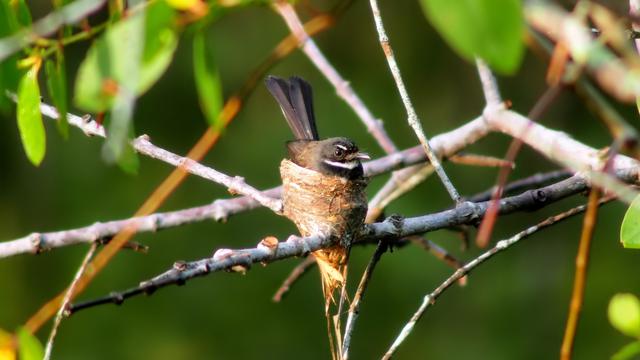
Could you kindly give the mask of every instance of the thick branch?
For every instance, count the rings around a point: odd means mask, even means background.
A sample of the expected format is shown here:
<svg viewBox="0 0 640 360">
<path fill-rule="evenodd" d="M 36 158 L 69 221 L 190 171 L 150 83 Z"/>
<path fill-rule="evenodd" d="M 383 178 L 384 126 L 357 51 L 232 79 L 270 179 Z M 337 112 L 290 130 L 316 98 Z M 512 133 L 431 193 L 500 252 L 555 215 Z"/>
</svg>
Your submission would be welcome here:
<svg viewBox="0 0 640 360">
<path fill-rule="evenodd" d="M 76 305 L 71 307 L 72 311 L 107 303 L 120 303 L 127 298 L 144 293 L 150 293 L 159 288 L 174 284 L 182 284 L 192 278 L 206 275 L 212 272 L 223 270 L 245 271 L 254 263 L 270 262 L 296 256 L 302 256 L 319 249 L 331 246 L 333 242 L 318 236 L 300 238 L 291 236 L 286 242 L 278 243 L 265 239 L 255 248 L 238 250 L 222 249 L 216 251 L 213 257 L 192 262 L 183 262 L 174 265 L 174 268 L 149 280 L 140 284 L 140 286 L 99 299 Z M 418 217 L 403 219 L 392 217 L 383 222 L 366 225 L 360 241 L 376 242 L 382 239 L 402 237 L 465 224 L 475 224 L 481 219 L 488 206 L 488 202 L 474 203 L 465 202 L 456 208 Z M 519 195 L 500 199 L 500 214 L 506 214 L 526 210 L 535 210 L 587 189 L 587 182 L 578 175 L 560 182 L 538 189 L 528 191 Z"/>
</svg>

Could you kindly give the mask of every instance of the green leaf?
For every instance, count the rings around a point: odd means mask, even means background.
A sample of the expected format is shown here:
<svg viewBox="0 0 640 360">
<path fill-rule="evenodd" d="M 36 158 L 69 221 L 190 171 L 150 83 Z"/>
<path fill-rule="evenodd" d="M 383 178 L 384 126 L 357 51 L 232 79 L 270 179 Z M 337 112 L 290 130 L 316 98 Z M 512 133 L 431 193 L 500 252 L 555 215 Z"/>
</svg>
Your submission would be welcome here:
<svg viewBox="0 0 640 360">
<path fill-rule="evenodd" d="M 636 341 L 626 345 L 613 355 L 611 359 L 614 360 L 624 360 L 637 359 L 640 352 L 640 341 Z"/>
<path fill-rule="evenodd" d="M 633 201 L 627 210 L 623 219 L 620 231 L 620 240 L 624 247 L 627 248 L 640 249 L 640 196 L 637 196 Z"/>
<path fill-rule="evenodd" d="M 19 360 L 39 360 L 43 359 L 44 355 L 43 347 L 39 340 L 32 334 L 28 330 L 21 328 L 17 330 L 18 346 Z"/>
<path fill-rule="evenodd" d="M 523 12 L 520 0 L 420 0 L 426 16 L 449 45 L 464 58 L 472 62 L 476 56 L 481 58 L 497 71 L 506 74 L 514 73 L 518 68 L 522 60 L 524 52 L 524 45 L 523 41 L 524 27 Z"/>
<path fill-rule="evenodd" d="M 22 142 L 27 156 L 34 165 L 38 166 L 44 158 L 46 147 L 46 138 L 45 131 L 40 110 L 40 93 L 37 76 L 39 68 L 38 64 L 29 69 L 20 81 L 18 89 L 17 120 Z"/>
<path fill-rule="evenodd" d="M 198 31 L 194 36 L 193 49 L 194 74 L 201 108 L 207 119 L 210 126 L 218 128 L 221 126 L 219 119 L 219 114 L 223 106 L 222 88 L 219 74 L 215 65 L 213 57 L 207 51 L 205 37 L 202 31 Z"/>
<path fill-rule="evenodd" d="M 608 312 L 609 322 L 619 331 L 628 336 L 640 338 L 640 301 L 635 295 L 627 293 L 619 293 L 614 296 L 609 303 Z"/>
<path fill-rule="evenodd" d="M 56 58 L 55 62 L 51 60 L 47 60 L 45 64 L 45 71 L 47 78 L 47 88 L 60 117 L 57 122 L 57 126 L 60 133 L 65 139 L 68 138 L 67 101 L 67 87 L 65 66 L 63 53 L 59 48 L 56 53 Z"/>
<path fill-rule="evenodd" d="M 75 85 L 75 102 L 78 107 L 90 112 L 104 112 L 111 108 L 120 85 L 130 80 L 127 75 L 130 69 L 139 67 L 139 73 L 133 90 L 135 96 L 139 96 L 148 90 L 160 77 L 164 73 L 171 61 L 177 45 L 177 37 L 174 27 L 174 12 L 163 0 L 147 5 L 146 11 L 141 11 L 113 25 L 90 49 L 86 57 L 80 65 Z M 131 55 L 134 47 L 138 46 L 135 35 L 144 25 L 144 42 L 141 59 Z"/>
</svg>

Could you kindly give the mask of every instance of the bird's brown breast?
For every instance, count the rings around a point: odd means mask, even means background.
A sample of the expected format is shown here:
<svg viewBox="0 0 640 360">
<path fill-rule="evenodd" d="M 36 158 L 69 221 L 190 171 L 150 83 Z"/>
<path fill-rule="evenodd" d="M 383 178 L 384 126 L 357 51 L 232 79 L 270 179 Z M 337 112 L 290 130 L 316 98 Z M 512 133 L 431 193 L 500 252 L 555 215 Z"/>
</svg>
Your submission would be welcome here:
<svg viewBox="0 0 640 360">
<path fill-rule="evenodd" d="M 295 223 L 303 236 L 308 236 L 321 233 L 339 238 L 356 236 L 363 224 L 367 209 L 367 202 L 365 190 L 367 183 L 366 179 L 349 180 L 338 176 L 331 176 L 299 166 L 286 159 L 281 162 L 280 168 L 283 184 L 283 194 L 284 214 Z"/>
</svg>

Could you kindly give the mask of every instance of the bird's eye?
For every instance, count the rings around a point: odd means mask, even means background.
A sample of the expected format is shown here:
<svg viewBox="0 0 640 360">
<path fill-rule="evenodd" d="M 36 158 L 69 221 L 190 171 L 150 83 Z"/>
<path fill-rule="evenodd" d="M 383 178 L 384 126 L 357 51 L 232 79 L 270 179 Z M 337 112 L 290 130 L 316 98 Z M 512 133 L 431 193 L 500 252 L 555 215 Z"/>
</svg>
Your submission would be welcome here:
<svg viewBox="0 0 640 360">
<path fill-rule="evenodd" d="M 334 154 L 336 157 L 340 157 L 343 156 L 344 152 L 344 150 L 339 147 L 336 147 L 334 153 Z"/>
</svg>

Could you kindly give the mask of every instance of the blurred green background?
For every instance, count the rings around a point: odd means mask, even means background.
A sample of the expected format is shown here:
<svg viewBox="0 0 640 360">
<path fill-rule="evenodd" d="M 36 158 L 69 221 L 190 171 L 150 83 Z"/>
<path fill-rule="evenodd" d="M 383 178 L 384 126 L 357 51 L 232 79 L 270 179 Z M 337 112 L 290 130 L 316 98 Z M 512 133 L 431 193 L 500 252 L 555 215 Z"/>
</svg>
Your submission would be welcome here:
<svg viewBox="0 0 640 360">
<path fill-rule="evenodd" d="M 316 269 L 299 281 L 281 304 L 271 303 L 271 296 L 299 260 L 293 259 L 251 269 L 246 275 L 218 273 L 159 291 L 152 296 L 130 299 L 121 306 L 107 305 L 78 313 L 62 323 L 52 356 L 61 359 L 228 359 L 232 358 L 327 359 L 329 355 L 319 278 Z M 564 330 L 581 222 L 580 216 L 538 234 L 481 266 L 470 276 L 467 288 L 453 287 L 427 313 L 397 353 L 397 359 L 541 359 L 557 357 Z M 0 240 L 16 239 L 33 231 L 53 231 L 89 225 L 94 222 L 129 217 L 171 170 L 167 165 L 141 157 L 139 176 L 129 176 L 100 159 L 102 142 L 72 128 L 69 140 L 61 140 L 52 121 L 47 120 L 47 156 L 39 169 L 32 166 L 24 155 L 13 115 L 0 120 Z M 484 102 L 474 66 L 456 56 L 428 24 L 417 1 L 382 1 L 380 7 L 405 81 L 428 136 L 456 128 L 480 114 Z M 206 222 L 139 236 L 134 239 L 151 247 L 147 256 L 123 250 L 80 298 L 87 299 L 132 286 L 169 268 L 175 260 L 193 260 L 210 256 L 216 248 L 252 247 L 267 234 L 282 238 L 296 231 L 291 223 L 262 209 L 230 218 L 227 223 Z M 383 256 L 360 311 L 351 354 L 353 359 L 379 359 L 426 294 L 452 272 L 448 267 L 417 247 L 408 247 Z M 414 146 L 417 142 L 406 122 L 405 114 L 378 42 L 367 1 L 355 1 L 334 27 L 315 37 L 320 48 L 384 124 L 399 148 Z M 607 323 L 606 306 L 613 293 L 624 291 L 640 293 L 637 271 L 640 253 L 620 247 L 617 234 L 626 206 L 616 203 L 602 208 L 593 245 L 586 296 L 575 347 L 575 359 L 606 359 L 628 341 Z M 258 189 L 279 184 L 278 164 L 284 153 L 283 143 L 292 137 L 274 101 L 260 84 L 204 163 L 231 175 L 241 175 Z M 136 103 L 135 125 L 137 134 L 148 134 L 155 144 L 184 155 L 207 127 L 198 105 L 193 78 L 190 37 L 183 36 L 173 63 L 160 81 Z M 88 247 L 82 244 L 35 256 L 23 255 L 0 260 L 0 327 L 11 331 L 68 284 Z M 281 19 L 265 5 L 234 10 L 207 29 L 209 46 L 214 47 L 226 95 L 240 88 L 248 75 L 288 32 Z M 335 95 L 335 91 L 302 53 L 295 52 L 270 71 L 279 76 L 301 75 L 314 85 L 317 115 L 321 136 L 349 136 L 375 157 L 383 155 L 351 110 Z M 609 145 L 610 138 L 605 128 L 572 92 L 566 91 L 540 122 L 598 148 Z M 516 76 L 499 79 L 503 96 L 513 102 L 515 109 L 526 114 L 544 90 L 545 61 L 530 52 Z M 438 179 L 432 178 L 389 207 L 388 212 L 411 216 L 437 211 L 451 204 Z M 160 210 L 164 211 L 202 205 L 227 195 L 221 186 L 191 176 Z M 494 239 L 503 238 L 586 199 L 580 195 L 537 212 L 505 216 L 498 220 Z M 497 170 L 445 164 L 449 175 L 462 194 L 472 194 L 494 185 Z M 548 170 L 556 166 L 525 147 L 519 157 L 513 179 Z M 479 250 L 460 251 L 460 240 L 454 232 L 441 231 L 426 235 L 462 259 L 477 257 Z M 503 156 L 510 139 L 496 133 L 467 149 L 474 153 Z M 374 248 L 355 248 L 350 269 L 352 290 Z M 85 43 L 66 48 L 70 84 L 89 45 Z M 31 2 L 35 19 L 51 10 L 46 2 Z M 637 126 L 637 111 L 628 105 L 619 109 Z M 374 179 L 368 193 L 374 194 L 386 177 Z M 311 11 L 302 6 L 301 12 L 307 19 Z M 44 342 L 48 326 L 38 334 Z"/>
</svg>

